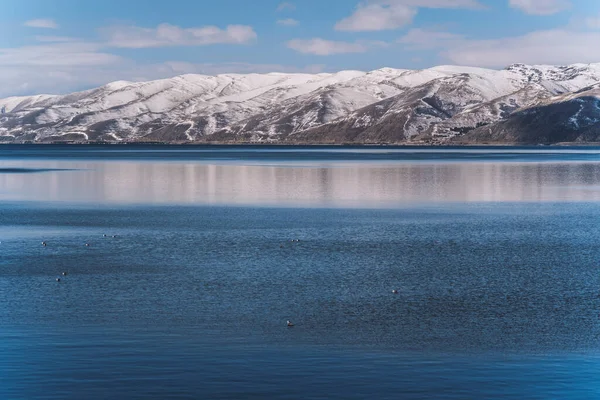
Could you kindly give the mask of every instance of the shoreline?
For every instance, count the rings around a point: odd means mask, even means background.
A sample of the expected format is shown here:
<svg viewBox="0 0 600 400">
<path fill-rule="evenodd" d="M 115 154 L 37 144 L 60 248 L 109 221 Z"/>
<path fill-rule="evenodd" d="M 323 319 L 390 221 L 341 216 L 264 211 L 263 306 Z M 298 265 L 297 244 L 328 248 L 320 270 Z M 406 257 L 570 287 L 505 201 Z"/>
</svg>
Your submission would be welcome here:
<svg viewBox="0 0 600 400">
<path fill-rule="evenodd" d="M 159 146 L 206 147 L 216 146 L 229 147 L 241 146 L 250 147 L 325 147 L 414 147 L 430 147 L 449 148 L 472 147 L 588 147 L 600 147 L 600 142 L 571 142 L 545 143 L 479 143 L 475 142 L 471 143 L 417 143 L 413 142 L 407 143 L 346 143 L 306 142 L 238 142 L 226 141 L 220 142 L 216 141 L 212 142 L 162 142 L 140 141 L 117 142 L 91 141 L 64 141 L 42 142 L 27 141 L 23 142 L 0 142 L 0 146 L 55 146 L 59 145 L 80 146 L 105 146 L 109 147 L 114 146 Z"/>
</svg>

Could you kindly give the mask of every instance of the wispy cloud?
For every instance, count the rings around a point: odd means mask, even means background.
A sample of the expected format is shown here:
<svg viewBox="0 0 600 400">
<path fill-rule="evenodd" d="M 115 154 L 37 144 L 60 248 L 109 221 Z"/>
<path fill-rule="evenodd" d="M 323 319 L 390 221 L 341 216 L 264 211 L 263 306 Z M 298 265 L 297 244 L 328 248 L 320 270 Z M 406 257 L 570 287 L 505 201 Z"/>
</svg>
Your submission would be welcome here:
<svg viewBox="0 0 600 400">
<path fill-rule="evenodd" d="M 283 2 L 278 5 L 277 10 L 278 12 L 287 11 L 294 11 L 296 8 L 295 4 L 294 4 L 290 2 Z"/>
<path fill-rule="evenodd" d="M 288 18 L 286 19 L 281 19 L 277 21 L 277 24 L 282 26 L 286 26 L 290 27 L 299 25 L 299 21 L 296 20 L 292 18 Z"/>
<path fill-rule="evenodd" d="M 483 40 L 470 38 L 464 35 L 441 30 L 429 30 L 416 28 L 409 31 L 397 41 L 409 50 L 439 50 L 440 62 L 447 63 L 493 68 L 502 68 L 514 63 L 537 64 L 556 64 L 561 65 L 577 63 L 592 63 L 599 62 L 598 54 L 590 49 L 595 48 L 600 41 L 600 31 L 578 29 L 580 26 L 568 26 L 563 28 L 534 31 L 523 35 Z M 591 28 L 595 21 L 590 21 Z"/>
<path fill-rule="evenodd" d="M 587 27 L 587 28 L 591 29 L 600 30 L 600 15 L 599 15 L 595 17 L 590 17 L 585 19 L 585 23 Z"/>
<path fill-rule="evenodd" d="M 94 46 L 80 44 L 75 45 L 53 44 L 16 49 L 0 49 L 0 98 L 16 95 L 47 93 L 55 94 L 66 93 L 98 86 L 117 80 L 140 81 L 173 77 L 177 75 L 193 73 L 212 75 L 227 73 L 244 73 L 295 72 L 316 73 L 324 71 L 324 65 L 309 65 L 302 67 L 280 64 L 268 64 L 235 62 L 229 63 L 195 63 L 172 61 L 150 64 L 139 63 L 126 58 L 104 53 Z"/>
<path fill-rule="evenodd" d="M 54 20 L 50 19 L 32 19 L 34 20 L 25 21 L 24 26 L 33 28 L 52 29 L 57 29 L 60 27 L 59 26 Z"/>
<path fill-rule="evenodd" d="M 359 6 L 355 12 L 350 16 L 340 21 L 335 25 L 335 29 L 339 31 L 376 31 L 396 29 L 411 23 L 417 12 L 416 9 L 400 4 L 369 4 Z"/>
<path fill-rule="evenodd" d="M 368 47 L 364 44 L 356 42 L 352 43 L 353 42 L 332 41 L 319 38 L 315 38 L 306 40 L 298 39 L 289 41 L 287 45 L 289 48 L 304 54 L 310 54 L 322 56 L 350 53 L 362 53 L 367 51 Z"/>
<path fill-rule="evenodd" d="M 410 30 L 398 40 L 398 43 L 404 44 L 410 49 L 429 49 L 447 47 L 453 43 L 464 39 L 463 35 L 437 30 L 428 30 L 419 28 L 415 28 Z"/>
<path fill-rule="evenodd" d="M 598 53 L 589 50 L 596 48 L 600 42 L 600 32 L 578 31 L 563 29 L 556 29 L 531 32 L 525 35 L 489 40 L 460 40 L 453 43 L 441 55 L 446 59 L 457 64 L 490 67 L 503 67 L 512 63 L 541 64 L 557 64 L 590 63 L 598 62 Z"/>
<path fill-rule="evenodd" d="M 182 28 L 168 24 L 162 24 L 155 28 L 145 28 L 134 26 L 115 26 L 103 29 L 103 32 L 108 38 L 110 46 L 122 48 L 149 48 L 173 46 L 200 46 L 216 44 L 248 44 L 256 39 L 257 35 L 252 27 L 243 25 L 229 25 L 224 29 L 214 26 L 208 26 L 193 28 Z"/>
<path fill-rule="evenodd" d="M 25 67 L 34 66 L 88 66 L 109 65 L 120 61 L 121 57 L 101 51 L 101 45 L 95 43 L 77 42 L 53 43 L 28 46 L 17 48 L 0 48 L 0 66 L 21 66 Z"/>
<path fill-rule="evenodd" d="M 397 29 L 409 25 L 417 14 L 419 8 L 467 8 L 476 9 L 484 7 L 476 0 L 368 0 L 359 4 L 352 15 L 336 23 L 335 29 L 339 31 L 350 31 L 354 32 L 367 31 L 380 31 Z"/>
<path fill-rule="evenodd" d="M 413 7 L 428 8 L 433 8 L 450 9 L 454 8 L 477 9 L 481 9 L 486 7 L 480 3 L 479 0 L 369 0 L 374 2 L 402 4 Z"/>
<path fill-rule="evenodd" d="M 128 58 L 111 53 L 110 48 L 138 48 L 168 46 L 199 46 L 218 43 L 235 44 L 247 44 L 257 37 L 252 27 L 231 25 L 223 29 L 215 27 L 207 27 L 184 29 L 164 23 L 155 29 L 147 29 L 135 27 L 109 27 L 100 32 L 106 35 L 92 41 L 63 36 L 42 35 L 34 36 L 37 44 L 14 48 L 0 48 L 0 97 L 48 92 L 53 93 L 63 93 L 97 86 L 116 80 L 145 80 L 169 77 L 183 73 L 205 73 L 285 71 L 299 71 L 302 69 L 284 65 L 240 63 L 212 64 L 198 64 L 174 62 L 153 64 L 139 63 Z"/>
<path fill-rule="evenodd" d="M 75 42 L 80 41 L 76 38 L 63 36 L 45 36 L 37 35 L 39 36 L 35 36 L 35 40 L 39 42 L 55 43 L 60 42 Z"/>
<path fill-rule="evenodd" d="M 552 15 L 568 9 L 572 6 L 570 0 L 509 0 L 510 7 L 518 9 L 530 15 Z"/>
<path fill-rule="evenodd" d="M 45 37 L 39 44 L 15 48 L 0 48 L 0 96 L 53 92 L 77 89 L 103 83 L 108 71 L 118 71 L 126 63 L 124 58 L 103 51 L 101 44 L 78 41 L 43 41 L 52 37 Z"/>
<path fill-rule="evenodd" d="M 225 73 L 269 73 L 273 72 L 296 73 L 316 73 L 323 72 L 325 65 L 309 65 L 305 67 L 300 67 L 278 64 L 258 64 L 238 62 L 224 63 L 195 63 L 171 61 L 156 65 L 154 68 L 160 70 L 163 76 L 169 76 L 182 74 L 195 73 L 213 75 Z"/>
</svg>

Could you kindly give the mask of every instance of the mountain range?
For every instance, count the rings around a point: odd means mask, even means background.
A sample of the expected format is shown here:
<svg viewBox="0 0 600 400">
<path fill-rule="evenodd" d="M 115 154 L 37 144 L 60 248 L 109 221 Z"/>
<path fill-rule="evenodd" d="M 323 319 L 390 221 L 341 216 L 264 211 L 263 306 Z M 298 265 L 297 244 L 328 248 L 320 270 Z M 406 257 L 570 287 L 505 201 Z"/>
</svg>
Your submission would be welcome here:
<svg viewBox="0 0 600 400">
<path fill-rule="evenodd" d="M 469 143 L 527 144 L 580 143 L 600 142 L 600 63 L 559 66 L 514 64 L 502 70 L 454 66 L 441 66 L 420 70 L 408 70 L 385 68 L 369 72 L 354 71 L 314 74 L 289 74 L 279 73 L 259 74 L 187 75 L 147 82 L 114 82 L 98 88 L 64 95 L 38 95 L 0 99 L 0 142 L 119 142 L 208 143 L 451 144 Z"/>
</svg>

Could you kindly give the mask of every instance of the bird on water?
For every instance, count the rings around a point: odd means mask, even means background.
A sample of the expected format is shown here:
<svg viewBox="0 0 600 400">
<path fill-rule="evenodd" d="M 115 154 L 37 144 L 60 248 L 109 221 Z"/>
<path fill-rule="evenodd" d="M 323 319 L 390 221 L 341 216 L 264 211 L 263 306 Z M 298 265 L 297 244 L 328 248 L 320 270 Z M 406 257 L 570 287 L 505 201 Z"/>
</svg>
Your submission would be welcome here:
<svg viewBox="0 0 600 400">
<path fill-rule="evenodd" d="M 287 324 L 288 327 L 292 327 L 295 325 L 290 321 L 288 319 Z"/>
</svg>

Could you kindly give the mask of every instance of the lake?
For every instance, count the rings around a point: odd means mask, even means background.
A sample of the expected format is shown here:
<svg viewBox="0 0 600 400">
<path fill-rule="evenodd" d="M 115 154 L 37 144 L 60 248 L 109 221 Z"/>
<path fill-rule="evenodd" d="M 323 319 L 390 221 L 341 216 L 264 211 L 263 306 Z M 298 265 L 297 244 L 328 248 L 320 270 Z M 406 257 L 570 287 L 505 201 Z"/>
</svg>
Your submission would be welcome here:
<svg viewBox="0 0 600 400">
<path fill-rule="evenodd" d="M 600 399 L 600 214 L 600 148 L 554 147 L 459 148 L 226 146 L 92 146 L 25 145 L 0 147 L 0 399 L 268 399 Z"/>
</svg>

